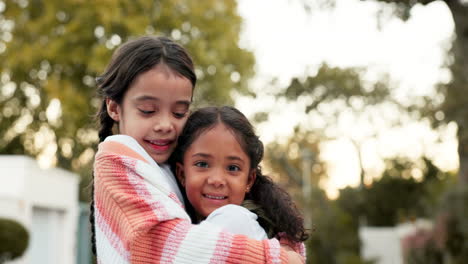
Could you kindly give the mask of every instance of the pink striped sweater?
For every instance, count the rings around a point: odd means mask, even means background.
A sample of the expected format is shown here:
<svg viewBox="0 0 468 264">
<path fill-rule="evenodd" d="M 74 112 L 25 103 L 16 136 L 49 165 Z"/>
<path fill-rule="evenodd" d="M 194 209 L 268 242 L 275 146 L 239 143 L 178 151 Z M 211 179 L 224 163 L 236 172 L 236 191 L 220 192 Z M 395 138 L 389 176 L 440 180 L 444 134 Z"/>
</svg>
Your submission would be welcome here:
<svg viewBox="0 0 468 264">
<path fill-rule="evenodd" d="M 95 223 L 97 254 L 98 264 L 139 263 L 287 263 L 287 253 L 281 249 L 278 240 L 274 239 L 261 241 L 252 240 L 242 235 L 234 235 L 223 231 L 218 227 L 209 223 L 193 225 L 183 207 L 180 197 L 180 192 L 175 184 L 174 179 L 167 167 L 159 167 L 133 138 L 126 136 L 120 135 L 108 137 L 105 142 L 100 144 L 95 159 L 94 169 L 95 199 Z"/>
</svg>

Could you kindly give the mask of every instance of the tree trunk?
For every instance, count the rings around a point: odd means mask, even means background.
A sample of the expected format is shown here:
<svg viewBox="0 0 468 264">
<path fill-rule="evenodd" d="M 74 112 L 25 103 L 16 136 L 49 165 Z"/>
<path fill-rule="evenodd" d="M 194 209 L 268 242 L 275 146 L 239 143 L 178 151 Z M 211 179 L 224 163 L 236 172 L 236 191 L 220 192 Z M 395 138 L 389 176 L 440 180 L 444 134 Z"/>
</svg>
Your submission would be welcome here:
<svg viewBox="0 0 468 264">
<path fill-rule="evenodd" d="M 468 4 L 464 4 L 459 0 L 445 0 L 452 13 L 455 26 L 455 37 L 452 48 L 453 60 L 453 64 L 450 66 L 453 80 L 446 87 L 446 97 L 442 109 L 448 121 L 452 121 L 456 122 L 458 127 L 457 136 L 459 143 L 458 149 L 459 159 L 459 177 L 460 183 L 468 184 Z"/>
</svg>

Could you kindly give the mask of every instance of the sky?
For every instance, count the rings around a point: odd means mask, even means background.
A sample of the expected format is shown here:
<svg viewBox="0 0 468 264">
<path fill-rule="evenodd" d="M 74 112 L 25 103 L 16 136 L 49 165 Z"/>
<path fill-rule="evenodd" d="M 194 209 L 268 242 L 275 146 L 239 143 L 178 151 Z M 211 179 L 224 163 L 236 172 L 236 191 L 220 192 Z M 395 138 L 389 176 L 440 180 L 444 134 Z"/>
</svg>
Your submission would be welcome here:
<svg viewBox="0 0 468 264">
<path fill-rule="evenodd" d="M 364 78 L 369 81 L 374 81 L 381 73 L 388 73 L 392 81 L 399 85 L 395 96 L 400 100 L 409 100 L 415 96 L 432 94 L 436 83 L 449 81 L 450 73 L 443 68 L 453 33 L 453 22 L 449 10 L 440 0 L 425 6 L 417 5 L 411 11 L 411 17 L 406 23 L 393 17 L 387 8 L 381 8 L 381 4 L 370 1 L 348 0 L 338 0 L 334 9 L 323 10 L 315 9 L 310 13 L 306 13 L 298 0 L 238 0 L 238 11 L 244 20 L 240 43 L 241 46 L 254 52 L 256 59 L 256 75 L 250 85 L 258 95 L 256 99 L 239 96 L 236 101 L 238 108 L 248 116 L 260 111 L 271 111 L 272 117 L 267 123 L 257 126 L 257 130 L 264 142 L 283 141 L 292 134 L 294 126 L 299 123 L 309 122 L 311 117 L 303 114 L 303 102 L 282 104 L 266 93 L 265 88 L 276 89 L 267 83 L 272 78 L 278 78 L 279 87 L 287 87 L 291 78 L 311 74 L 324 62 L 332 66 L 345 67 L 366 67 L 367 71 Z M 401 129 L 388 129 L 383 123 L 381 127 L 368 127 L 364 124 L 356 126 L 353 118 L 343 119 L 337 125 L 336 139 L 321 145 L 321 158 L 328 163 L 329 178 L 321 183 L 331 197 L 336 197 L 338 189 L 348 185 L 355 186 L 359 183 L 359 169 L 356 151 L 348 138 L 358 139 L 362 144 L 362 156 L 365 170 L 371 175 L 377 175 L 383 168 L 382 157 L 401 155 L 415 159 L 424 153 L 434 159 L 435 163 L 444 170 L 455 170 L 458 165 L 456 150 L 456 126 L 450 124 L 442 133 L 442 142 L 437 141 L 438 136 L 425 122 L 411 123 Z M 381 134 L 377 139 L 367 139 L 368 131 L 373 129 L 380 130 Z M 376 17 L 379 11 L 382 13 L 380 25 Z M 395 114 L 388 110 L 390 116 Z"/>
</svg>

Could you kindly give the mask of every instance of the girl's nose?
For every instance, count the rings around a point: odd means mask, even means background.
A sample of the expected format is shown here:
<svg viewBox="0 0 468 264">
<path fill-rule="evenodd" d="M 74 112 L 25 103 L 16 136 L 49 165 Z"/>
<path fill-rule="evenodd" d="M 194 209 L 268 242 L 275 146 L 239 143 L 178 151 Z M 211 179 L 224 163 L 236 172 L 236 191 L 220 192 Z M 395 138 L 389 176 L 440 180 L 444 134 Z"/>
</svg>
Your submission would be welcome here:
<svg viewBox="0 0 468 264">
<path fill-rule="evenodd" d="M 226 183 L 225 178 L 219 170 L 215 170 L 208 178 L 207 181 L 208 184 L 212 185 L 217 188 L 224 186 Z"/>
<path fill-rule="evenodd" d="M 171 117 L 170 117 L 166 115 L 161 115 L 163 116 L 160 116 L 154 125 L 153 128 L 156 132 L 164 133 L 168 133 L 172 131 L 173 130 L 173 126 L 172 122 Z"/>
</svg>

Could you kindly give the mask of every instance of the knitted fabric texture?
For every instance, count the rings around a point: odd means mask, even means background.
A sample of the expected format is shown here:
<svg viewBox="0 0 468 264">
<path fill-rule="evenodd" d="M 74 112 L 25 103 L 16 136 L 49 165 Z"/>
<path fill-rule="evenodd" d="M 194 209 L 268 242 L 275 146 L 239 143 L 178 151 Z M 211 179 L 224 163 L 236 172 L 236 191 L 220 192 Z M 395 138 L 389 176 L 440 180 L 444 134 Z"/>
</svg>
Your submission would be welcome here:
<svg viewBox="0 0 468 264">
<path fill-rule="evenodd" d="M 148 160 L 148 155 L 141 146 L 135 147 L 135 140 L 129 136 L 112 136 L 99 145 L 94 164 L 95 204 L 95 221 L 97 256 L 98 264 L 142 263 L 287 263 L 287 254 L 280 247 L 278 240 L 274 239 L 259 241 L 249 239 L 242 235 L 234 235 L 223 231 L 218 227 L 209 223 L 197 225 L 192 224 L 179 199 L 177 193 L 168 177 L 174 177 L 167 169 L 162 168 Z"/>
</svg>

